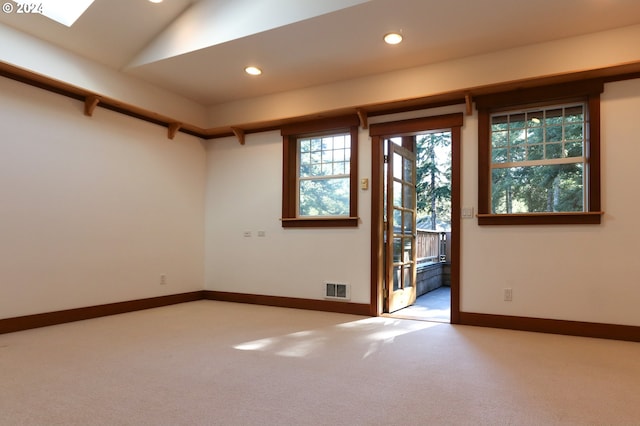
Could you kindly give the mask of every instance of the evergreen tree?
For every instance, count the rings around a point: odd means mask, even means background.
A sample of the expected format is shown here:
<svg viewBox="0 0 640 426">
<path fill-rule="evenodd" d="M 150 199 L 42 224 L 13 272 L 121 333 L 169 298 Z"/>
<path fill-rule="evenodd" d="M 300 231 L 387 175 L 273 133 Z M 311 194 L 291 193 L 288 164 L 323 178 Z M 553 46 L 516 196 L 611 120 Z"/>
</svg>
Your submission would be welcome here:
<svg viewBox="0 0 640 426">
<path fill-rule="evenodd" d="M 417 176 L 416 181 L 418 219 L 422 228 L 426 226 L 433 230 L 437 229 L 438 222 L 450 224 L 451 218 L 451 153 L 450 149 L 451 143 L 451 132 L 440 132 L 438 133 L 429 133 L 416 136 L 416 172 Z M 428 225 L 423 224 L 428 221 Z"/>
</svg>

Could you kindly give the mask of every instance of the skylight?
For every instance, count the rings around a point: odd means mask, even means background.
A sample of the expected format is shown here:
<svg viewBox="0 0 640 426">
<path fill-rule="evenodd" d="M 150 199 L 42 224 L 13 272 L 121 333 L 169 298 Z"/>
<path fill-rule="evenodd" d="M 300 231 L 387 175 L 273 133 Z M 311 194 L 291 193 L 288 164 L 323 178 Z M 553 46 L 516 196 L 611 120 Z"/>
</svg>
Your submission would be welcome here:
<svg viewBox="0 0 640 426">
<path fill-rule="evenodd" d="M 50 19 L 69 27 L 71 27 L 76 21 L 88 8 L 92 4 L 94 0 L 40 0 L 37 5 L 42 7 L 38 8 L 38 12 Z M 34 4 L 29 2 L 22 0 L 13 0 L 18 4 L 26 8 Z"/>
</svg>

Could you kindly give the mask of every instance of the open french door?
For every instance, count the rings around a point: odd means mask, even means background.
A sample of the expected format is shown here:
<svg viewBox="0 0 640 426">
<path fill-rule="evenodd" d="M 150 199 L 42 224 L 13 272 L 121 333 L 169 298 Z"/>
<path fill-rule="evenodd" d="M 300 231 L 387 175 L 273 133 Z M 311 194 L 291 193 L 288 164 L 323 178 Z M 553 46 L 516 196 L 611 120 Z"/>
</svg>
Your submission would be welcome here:
<svg viewBox="0 0 640 426">
<path fill-rule="evenodd" d="M 384 311 L 390 313 L 411 305 L 415 302 L 416 298 L 416 167 L 416 158 L 414 153 L 387 139 L 385 143 L 387 147 L 386 187 L 385 214 L 385 293 Z"/>
</svg>

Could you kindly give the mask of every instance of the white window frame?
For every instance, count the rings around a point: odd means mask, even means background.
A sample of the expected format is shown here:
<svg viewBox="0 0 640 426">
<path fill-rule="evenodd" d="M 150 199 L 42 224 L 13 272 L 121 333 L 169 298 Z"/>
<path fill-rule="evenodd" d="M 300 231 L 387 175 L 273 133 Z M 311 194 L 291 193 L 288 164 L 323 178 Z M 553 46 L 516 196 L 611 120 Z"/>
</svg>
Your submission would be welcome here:
<svg viewBox="0 0 640 426">
<path fill-rule="evenodd" d="M 553 104 L 527 109 L 515 109 L 495 112 L 490 115 L 491 128 L 490 132 L 491 150 L 490 173 L 497 169 L 508 169 L 516 167 L 524 167 L 548 166 L 568 164 L 582 164 L 582 211 L 587 211 L 588 199 L 588 185 L 589 165 L 586 153 L 589 151 L 589 118 L 587 102 L 574 102 L 572 103 Z M 537 144 L 530 144 L 526 142 L 518 146 L 528 149 L 534 145 L 539 145 L 545 153 L 549 146 L 556 145 L 561 147 L 561 151 L 565 152 L 566 145 L 580 141 L 582 156 L 565 156 L 532 160 L 495 162 L 493 153 L 496 148 L 493 143 L 493 137 L 494 133 L 493 124 L 494 117 L 507 116 L 509 125 L 511 117 L 523 115 L 525 126 L 513 129 L 525 132 L 525 138 L 528 139 L 527 130 L 532 129 L 540 129 L 542 133 L 542 141 Z M 559 109 L 563 110 L 562 119 L 562 124 L 558 126 L 546 126 L 546 112 Z M 582 139 L 566 139 L 566 125 L 582 124 Z M 566 111 L 576 107 L 582 108 L 582 122 L 568 122 L 564 120 Z M 560 127 L 562 136 L 559 141 L 546 141 L 547 127 Z M 536 115 L 542 113 L 541 126 L 530 126 L 526 124 L 531 120 L 525 119 L 530 115 Z M 508 156 L 515 145 L 508 142 L 502 149 L 507 149 Z M 510 133 L 512 129 L 507 124 L 507 141 L 511 140 Z M 490 197 L 494 191 L 492 180 L 490 178 Z M 492 214 L 506 214 L 493 211 Z M 546 210 L 538 213 L 551 213 Z M 558 212 L 576 212 L 572 210 Z"/>
</svg>

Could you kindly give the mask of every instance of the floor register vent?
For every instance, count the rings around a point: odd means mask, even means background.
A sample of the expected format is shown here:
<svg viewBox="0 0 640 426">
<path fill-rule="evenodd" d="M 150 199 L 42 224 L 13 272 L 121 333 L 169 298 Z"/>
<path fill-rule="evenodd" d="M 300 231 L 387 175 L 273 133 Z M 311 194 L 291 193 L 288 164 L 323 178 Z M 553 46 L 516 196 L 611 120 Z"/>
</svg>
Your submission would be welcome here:
<svg viewBox="0 0 640 426">
<path fill-rule="evenodd" d="M 345 283 L 325 282 L 325 299 L 344 300 L 350 300 L 350 285 Z"/>
</svg>

